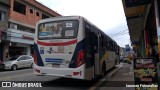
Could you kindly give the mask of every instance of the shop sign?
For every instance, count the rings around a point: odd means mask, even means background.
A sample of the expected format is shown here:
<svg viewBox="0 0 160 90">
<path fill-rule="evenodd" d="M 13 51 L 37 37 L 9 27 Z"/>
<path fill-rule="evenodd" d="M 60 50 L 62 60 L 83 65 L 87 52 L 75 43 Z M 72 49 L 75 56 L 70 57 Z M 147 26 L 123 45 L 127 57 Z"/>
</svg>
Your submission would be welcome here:
<svg viewBox="0 0 160 90">
<path fill-rule="evenodd" d="M 8 23 L 4 22 L 0 22 L 0 28 L 2 31 L 7 29 L 8 27 Z"/>
<path fill-rule="evenodd" d="M 134 68 L 135 82 L 146 83 L 147 83 L 150 82 L 148 83 L 157 82 L 157 73 L 156 64 L 156 60 L 153 58 L 136 58 L 134 61 Z"/>
<path fill-rule="evenodd" d="M 129 45 L 125 45 L 125 46 L 126 51 L 125 49 L 126 52 L 130 51 L 130 46 Z"/>
<path fill-rule="evenodd" d="M 22 37 L 23 39 L 34 40 L 34 38 L 30 36 L 24 35 L 22 35 Z"/>
<path fill-rule="evenodd" d="M 134 61 L 134 74 L 135 84 L 140 86 L 141 87 L 136 87 L 136 90 L 158 90 L 158 81 L 157 72 L 156 63 L 156 59 L 154 58 L 135 58 Z M 143 84 L 144 86 L 144 87 L 142 86 Z"/>
<path fill-rule="evenodd" d="M 11 33 L 11 37 L 14 37 L 23 39 L 34 40 L 34 36 L 24 34 L 13 32 Z"/>
</svg>

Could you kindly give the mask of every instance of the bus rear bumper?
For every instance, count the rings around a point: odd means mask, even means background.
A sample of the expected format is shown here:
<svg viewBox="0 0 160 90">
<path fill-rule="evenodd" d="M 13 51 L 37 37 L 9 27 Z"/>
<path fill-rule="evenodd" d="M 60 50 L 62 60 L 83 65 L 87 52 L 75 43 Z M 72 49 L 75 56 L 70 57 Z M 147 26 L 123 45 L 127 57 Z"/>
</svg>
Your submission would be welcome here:
<svg viewBox="0 0 160 90">
<path fill-rule="evenodd" d="M 39 76 L 47 75 L 54 76 L 63 77 L 70 78 L 81 79 L 85 79 L 84 72 L 85 74 L 84 68 L 85 70 L 85 64 L 84 64 L 77 68 L 57 68 L 47 67 L 37 66 L 35 63 L 34 65 L 34 69 L 33 67 L 34 71 L 34 75 L 35 74 Z"/>
</svg>

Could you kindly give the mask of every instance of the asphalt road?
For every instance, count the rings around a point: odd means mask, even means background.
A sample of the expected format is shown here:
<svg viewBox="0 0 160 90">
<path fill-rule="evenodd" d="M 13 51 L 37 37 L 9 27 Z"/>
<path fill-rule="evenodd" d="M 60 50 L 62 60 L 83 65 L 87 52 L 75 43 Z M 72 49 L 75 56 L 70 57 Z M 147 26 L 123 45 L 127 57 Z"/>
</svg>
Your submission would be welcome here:
<svg viewBox="0 0 160 90">
<path fill-rule="evenodd" d="M 36 83 L 34 82 L 38 83 L 42 83 L 40 84 L 44 87 L 40 88 L 36 88 L 38 87 L 32 88 L 28 88 L 28 87 L 23 88 L 17 87 L 7 88 L 9 87 L 4 88 L 0 87 L 0 90 L 37 90 L 35 89 L 42 90 L 94 90 L 100 87 L 104 87 L 100 85 L 102 84 L 98 84 L 98 83 L 102 83 L 103 81 L 103 79 L 101 78 L 96 78 L 95 80 L 89 81 L 79 80 L 66 78 L 62 78 L 51 76 L 37 76 L 33 74 L 33 70 L 30 68 L 23 68 L 25 69 L 21 69 L 14 71 L 6 70 L 8 71 L 0 71 L 0 81 L 11 82 L 9 81 L 18 83 L 19 80 L 22 83 Z M 115 73 L 118 68 L 113 68 L 113 69 L 109 71 L 107 75 L 111 76 L 114 72 Z M 0 82 L 1 85 L 3 83 L 1 82 Z"/>
<path fill-rule="evenodd" d="M 24 82 L 28 82 L 26 83 L 31 82 L 31 83 L 34 82 L 41 83 L 43 87 L 44 86 L 46 87 L 40 88 L 21 88 L 17 87 L 11 88 L 0 88 L 0 90 L 28 90 L 28 89 L 31 90 L 36 90 L 34 89 L 43 90 L 87 90 L 95 84 L 98 80 L 98 78 L 94 80 L 90 81 L 78 80 L 66 78 L 62 78 L 51 76 L 37 76 L 33 74 L 33 70 L 30 68 L 26 68 L 24 69 L 20 69 L 16 71 L 9 71 L 11 70 L 4 71 L 0 71 L 0 81 L 6 81 L 4 82 L 9 81 L 14 82 L 19 81 L 23 83 Z"/>
<path fill-rule="evenodd" d="M 54 79 L 52 80 L 57 79 L 57 77 L 45 76 L 45 79 L 43 75 L 43 77 L 37 76 L 33 74 L 33 70 L 30 68 L 22 68 L 24 69 L 20 69 L 15 71 L 6 70 L 8 71 L 0 71 L 0 81 L 48 81 Z"/>
</svg>

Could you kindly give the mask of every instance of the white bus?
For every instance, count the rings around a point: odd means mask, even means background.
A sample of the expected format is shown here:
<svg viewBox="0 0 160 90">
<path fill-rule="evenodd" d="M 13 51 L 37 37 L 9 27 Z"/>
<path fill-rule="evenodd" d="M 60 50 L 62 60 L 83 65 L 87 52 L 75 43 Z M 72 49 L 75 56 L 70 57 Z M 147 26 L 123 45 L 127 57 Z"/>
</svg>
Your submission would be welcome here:
<svg viewBox="0 0 160 90">
<path fill-rule="evenodd" d="M 104 76 L 105 72 L 115 66 L 116 61 L 118 53 L 119 53 L 119 46 L 109 37 L 97 27 L 91 23 L 86 19 L 80 16 L 62 16 L 60 17 L 55 17 L 42 20 L 38 22 L 37 22 L 35 34 L 34 49 L 34 74 L 39 75 L 47 75 L 78 79 L 91 80 L 98 76 Z"/>
</svg>

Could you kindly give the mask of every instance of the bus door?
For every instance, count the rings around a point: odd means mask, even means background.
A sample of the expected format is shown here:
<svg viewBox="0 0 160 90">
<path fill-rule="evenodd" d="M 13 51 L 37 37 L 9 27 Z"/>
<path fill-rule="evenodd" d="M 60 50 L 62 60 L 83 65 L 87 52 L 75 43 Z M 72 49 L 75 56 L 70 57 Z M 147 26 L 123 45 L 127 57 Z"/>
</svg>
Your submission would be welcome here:
<svg viewBox="0 0 160 90">
<path fill-rule="evenodd" d="M 100 71 L 99 73 L 99 63 L 100 65 L 99 56 L 99 45 L 98 44 L 99 40 L 99 36 L 93 32 L 90 32 L 90 35 L 89 35 L 91 39 L 90 38 L 91 45 L 91 49 L 90 47 L 92 56 L 91 60 L 92 64 L 93 62 L 94 68 L 94 75 L 99 75 Z"/>
<path fill-rule="evenodd" d="M 86 45 L 86 52 L 85 50 L 86 54 L 86 62 L 85 60 L 86 64 L 86 68 L 95 67 L 93 68 L 94 70 L 94 75 L 99 75 L 99 62 L 100 64 L 99 57 L 99 46 L 98 41 L 99 43 L 99 37 L 96 33 L 91 31 L 90 28 L 86 27 L 85 29 L 86 35 L 86 42 L 85 47 Z"/>
<path fill-rule="evenodd" d="M 93 42 L 92 33 L 88 30 L 86 30 L 86 42 L 85 47 L 86 45 L 86 52 L 85 50 L 86 54 L 86 62 L 85 60 L 86 64 L 86 68 L 89 68 L 93 66 L 94 64 L 94 47 Z"/>
<path fill-rule="evenodd" d="M 99 40 L 99 36 L 97 35 L 93 32 L 89 32 L 86 37 L 87 37 L 87 41 L 86 39 L 87 45 L 86 43 L 87 51 L 86 49 L 87 54 L 87 58 L 86 61 L 87 59 L 86 65 L 89 66 L 94 66 L 94 75 L 99 75 L 100 71 L 99 70 L 99 62 L 100 64 L 99 57 L 99 45 L 98 44 Z"/>
<path fill-rule="evenodd" d="M 95 52 L 94 57 L 94 67 L 95 75 L 100 75 L 100 65 L 99 52 L 99 44 L 100 36 L 99 35 L 95 35 L 94 38 L 94 48 Z"/>
</svg>

